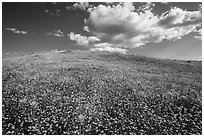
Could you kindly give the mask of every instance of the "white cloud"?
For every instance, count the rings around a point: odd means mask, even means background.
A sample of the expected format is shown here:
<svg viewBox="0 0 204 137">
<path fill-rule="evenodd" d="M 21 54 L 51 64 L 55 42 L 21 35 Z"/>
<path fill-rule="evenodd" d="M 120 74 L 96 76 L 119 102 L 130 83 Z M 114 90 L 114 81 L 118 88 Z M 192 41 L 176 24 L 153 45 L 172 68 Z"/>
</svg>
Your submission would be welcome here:
<svg viewBox="0 0 204 137">
<path fill-rule="evenodd" d="M 89 50 L 94 51 L 102 51 L 115 52 L 119 52 L 125 54 L 126 54 L 126 49 L 119 48 L 115 47 L 105 46 L 106 47 L 93 48 Z"/>
<path fill-rule="evenodd" d="M 154 6 L 155 6 L 155 4 L 151 2 L 147 2 L 136 10 L 139 12 L 143 12 L 147 10 L 148 10 L 152 11 Z"/>
<path fill-rule="evenodd" d="M 87 2 L 77 2 L 79 3 L 75 3 L 73 6 L 79 9 L 84 10 L 89 7 L 89 3 Z"/>
<path fill-rule="evenodd" d="M 184 36 L 190 33 L 195 31 L 202 23 L 202 15 L 201 10 L 195 11 L 186 11 L 179 8 L 175 7 L 164 13 L 160 16 L 156 15 L 152 12 L 152 8 L 155 6 L 154 3 L 147 3 L 143 5 L 137 10 L 132 3 L 119 3 L 115 5 L 111 4 L 99 5 L 96 7 L 90 7 L 87 9 L 89 13 L 89 17 L 85 21 L 85 25 L 83 29 L 88 32 L 92 34 L 94 39 L 91 43 L 89 37 L 83 36 L 79 34 L 70 33 L 70 39 L 77 41 L 78 44 L 81 45 L 93 47 L 92 50 L 109 51 L 122 49 L 125 53 L 126 49 L 129 49 L 139 47 L 148 43 L 154 42 L 158 43 L 164 40 L 174 41 L 180 39 Z"/>
<path fill-rule="evenodd" d="M 87 40 L 86 36 L 82 36 L 79 34 L 74 34 L 72 31 L 69 35 L 70 39 L 75 41 L 80 45 L 88 45 L 88 40 Z"/>
<path fill-rule="evenodd" d="M 175 7 L 173 8 L 169 11 L 165 13 L 160 17 L 159 21 L 159 25 L 164 25 L 166 27 L 172 27 L 177 26 L 188 25 L 200 23 L 202 22 L 202 14 L 200 10 L 198 11 L 185 11 L 179 8 Z"/>
<path fill-rule="evenodd" d="M 202 36 L 200 34 L 199 36 L 195 36 L 196 39 L 202 40 Z"/>
<path fill-rule="evenodd" d="M 158 17 L 154 16 L 151 12 L 147 10 L 145 13 L 141 13 L 139 14 L 135 12 L 133 12 L 134 10 L 134 6 L 130 3 L 126 4 L 125 2 L 123 5 L 119 5 L 111 7 L 112 6 L 106 6 L 100 5 L 92 10 L 89 17 L 86 22 L 87 26 L 92 33 L 102 41 L 100 42 L 105 42 L 109 43 L 116 44 L 119 46 L 127 47 L 137 47 L 140 45 L 144 45 L 142 41 L 146 37 L 150 37 L 146 35 L 149 32 L 154 31 L 159 27 L 155 26 L 158 21 Z"/>
<path fill-rule="evenodd" d="M 63 37 L 64 35 L 64 33 L 60 30 L 56 30 L 53 32 L 49 32 L 45 34 L 48 36 L 52 35 L 58 37 Z"/>
<path fill-rule="evenodd" d="M 85 46 L 91 48 L 90 50 L 93 51 L 101 51 L 116 52 L 124 53 L 124 54 L 126 53 L 126 49 L 124 49 L 116 47 L 112 47 L 112 45 L 107 43 L 98 43 L 99 39 L 93 36 L 89 37 L 79 35 L 81 34 L 76 34 L 72 32 L 68 35 L 71 38 L 69 39 L 76 41 L 77 43 L 78 44 L 82 46 Z"/>
<path fill-rule="evenodd" d="M 62 31 L 61 30 L 58 30 L 54 31 L 53 35 L 59 37 L 63 37 L 64 35 Z"/>
<path fill-rule="evenodd" d="M 71 6 L 67 6 L 66 9 L 68 10 L 72 10 L 73 8 L 73 10 L 77 9 L 84 10 L 88 9 L 88 8 L 93 6 L 88 4 L 90 3 L 86 2 L 78 2 L 76 3 Z"/>
<path fill-rule="evenodd" d="M 86 46 L 90 46 L 94 44 L 99 41 L 99 39 L 93 36 L 88 37 L 84 36 L 79 35 L 81 34 L 76 34 L 72 32 L 69 34 L 67 35 L 71 38 L 69 39 L 76 41 L 79 45 Z"/>
<path fill-rule="evenodd" d="M 86 26 L 84 26 L 83 30 L 89 32 L 90 32 L 89 28 Z"/>
<path fill-rule="evenodd" d="M 22 34 L 23 35 L 28 34 L 28 32 L 23 30 L 18 30 L 15 28 L 4 28 L 7 30 L 11 31 L 16 34 Z"/>
<path fill-rule="evenodd" d="M 173 41 L 180 39 L 184 36 L 192 32 L 196 29 L 196 25 L 187 25 L 189 26 L 176 27 L 170 28 L 166 30 L 161 31 L 163 34 L 163 39 L 171 40 L 175 40 Z M 161 35 L 160 37 L 162 37 Z"/>
<path fill-rule="evenodd" d="M 20 31 L 21 34 L 27 34 L 29 32 L 25 31 Z"/>
<path fill-rule="evenodd" d="M 185 19 L 186 11 L 183 11 L 182 9 L 174 7 L 174 8 L 169 11 L 169 13 L 163 18 L 166 19 L 167 17 L 167 21 L 169 17 L 171 20 L 169 22 L 172 24 L 176 24 L 183 23 L 184 19 Z"/>
<path fill-rule="evenodd" d="M 202 11 L 202 4 L 199 4 L 199 10 Z"/>
<path fill-rule="evenodd" d="M 114 6 L 106 5 L 108 6 L 100 5 L 91 9 L 89 17 L 86 21 L 86 29 L 90 31 L 94 35 L 99 38 L 102 43 L 106 42 L 118 47 L 132 48 L 140 46 L 150 42 L 160 42 L 164 39 L 171 40 L 176 40 L 192 32 L 196 27 L 198 23 L 201 23 L 201 11 L 196 11 L 188 12 L 190 11 L 185 11 L 179 8 L 174 8 L 160 16 L 155 15 L 151 10 L 154 5 L 153 3 L 148 3 L 139 9 L 144 11 L 139 13 L 134 11 L 135 9 L 132 3 L 125 3 Z"/>
<path fill-rule="evenodd" d="M 202 39 L 202 26 L 200 26 L 202 25 L 198 26 L 196 30 L 194 31 L 198 33 L 199 34 L 194 37 L 197 39 L 203 40 Z"/>
</svg>

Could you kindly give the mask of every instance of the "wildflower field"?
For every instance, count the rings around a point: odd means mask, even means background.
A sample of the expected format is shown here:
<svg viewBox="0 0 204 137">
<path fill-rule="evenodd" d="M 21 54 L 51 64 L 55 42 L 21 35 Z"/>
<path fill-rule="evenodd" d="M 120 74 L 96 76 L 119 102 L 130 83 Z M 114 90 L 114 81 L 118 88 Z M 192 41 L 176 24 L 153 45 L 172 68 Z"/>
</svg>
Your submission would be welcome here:
<svg viewBox="0 0 204 137">
<path fill-rule="evenodd" d="M 10 134 L 15 135 L 28 134 L 65 135 L 92 134 L 96 135 L 101 134 L 117 135 L 138 134 L 152 135 L 163 134 L 175 135 L 182 134 L 202 134 L 202 64 L 198 61 L 186 61 L 164 60 L 125 54 L 101 52 L 81 51 L 70 51 L 63 53 L 57 53 L 49 52 L 3 56 L 2 63 L 2 134 Z"/>
</svg>

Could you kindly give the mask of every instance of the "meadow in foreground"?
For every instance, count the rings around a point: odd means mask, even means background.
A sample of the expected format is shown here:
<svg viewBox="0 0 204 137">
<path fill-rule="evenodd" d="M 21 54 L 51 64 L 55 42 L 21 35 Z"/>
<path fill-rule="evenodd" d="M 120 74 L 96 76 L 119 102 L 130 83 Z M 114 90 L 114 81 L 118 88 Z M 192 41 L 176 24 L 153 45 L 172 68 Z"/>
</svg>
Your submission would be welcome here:
<svg viewBox="0 0 204 137">
<path fill-rule="evenodd" d="M 72 51 L 65 53 L 57 53 L 47 52 L 5 57 L 2 60 L 2 134 L 45 134 L 49 135 L 56 134 L 117 134 L 123 135 L 128 134 L 177 134 L 202 134 L 202 67 L 201 62 L 193 62 L 166 60 L 162 60 L 132 55 L 125 55 L 113 53 L 104 53 L 85 51 L 78 52 Z"/>
</svg>

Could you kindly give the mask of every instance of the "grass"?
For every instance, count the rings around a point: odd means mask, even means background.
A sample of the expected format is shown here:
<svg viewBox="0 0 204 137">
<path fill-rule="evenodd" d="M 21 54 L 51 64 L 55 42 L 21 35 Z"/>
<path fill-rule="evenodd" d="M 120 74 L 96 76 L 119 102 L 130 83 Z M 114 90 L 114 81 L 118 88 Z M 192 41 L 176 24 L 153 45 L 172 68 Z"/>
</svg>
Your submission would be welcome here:
<svg viewBox="0 0 204 137">
<path fill-rule="evenodd" d="M 3 56 L 2 67 L 2 134 L 10 134 L 14 135 L 21 134 L 45 134 L 49 135 L 64 134 L 97 134 L 116 134 L 120 135 L 131 134 L 144 134 L 149 135 L 166 134 L 170 135 L 187 134 L 202 134 L 202 67 L 201 62 L 191 61 L 162 60 L 134 55 L 126 55 L 113 53 L 82 51 L 79 52 L 73 51 L 65 53 L 53 53 L 49 52 L 26 54 Z"/>
</svg>

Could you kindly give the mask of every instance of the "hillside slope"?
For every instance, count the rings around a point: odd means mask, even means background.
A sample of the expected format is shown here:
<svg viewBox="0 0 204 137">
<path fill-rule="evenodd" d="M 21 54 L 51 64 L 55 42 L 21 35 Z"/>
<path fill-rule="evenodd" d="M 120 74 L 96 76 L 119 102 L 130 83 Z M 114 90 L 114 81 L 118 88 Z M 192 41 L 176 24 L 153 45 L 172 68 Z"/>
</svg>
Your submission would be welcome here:
<svg viewBox="0 0 204 137">
<path fill-rule="evenodd" d="M 71 51 L 64 53 L 57 53 L 49 52 L 10 56 L 4 57 L 2 64 L 2 124 L 3 134 L 122 134 L 120 135 L 129 134 L 202 134 L 202 67 L 201 62 L 190 62 L 182 61 L 162 60 L 132 55 L 126 55 L 113 53 L 82 51 Z"/>
</svg>

